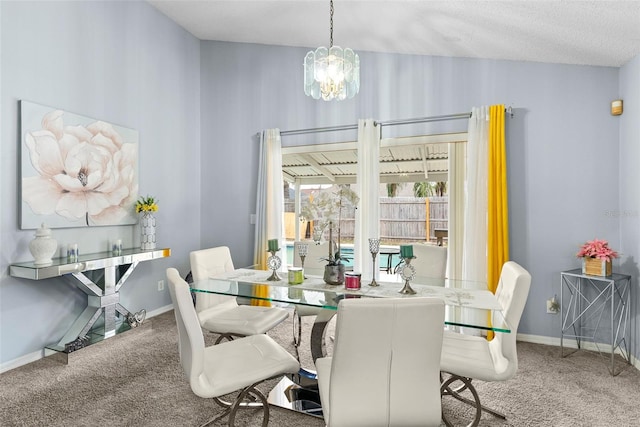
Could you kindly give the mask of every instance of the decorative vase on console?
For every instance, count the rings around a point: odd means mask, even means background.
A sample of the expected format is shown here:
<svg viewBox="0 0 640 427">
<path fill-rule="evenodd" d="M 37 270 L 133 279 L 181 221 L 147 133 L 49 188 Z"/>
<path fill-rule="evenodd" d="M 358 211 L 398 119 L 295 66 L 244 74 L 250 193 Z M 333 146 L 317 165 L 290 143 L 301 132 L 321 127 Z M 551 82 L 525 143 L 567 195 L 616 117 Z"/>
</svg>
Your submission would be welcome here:
<svg viewBox="0 0 640 427">
<path fill-rule="evenodd" d="M 152 197 L 149 196 L 145 197 L 141 197 L 136 203 L 136 212 L 141 214 L 140 220 L 141 240 L 141 250 L 151 250 L 156 248 L 156 219 L 153 213 L 158 211 L 157 201 Z"/>
<path fill-rule="evenodd" d="M 29 244 L 29 249 L 35 260 L 34 263 L 37 267 L 52 265 L 52 257 L 57 250 L 58 245 L 56 240 L 52 238 L 51 230 L 43 223 L 40 228 L 36 230 L 35 237 Z"/>
</svg>

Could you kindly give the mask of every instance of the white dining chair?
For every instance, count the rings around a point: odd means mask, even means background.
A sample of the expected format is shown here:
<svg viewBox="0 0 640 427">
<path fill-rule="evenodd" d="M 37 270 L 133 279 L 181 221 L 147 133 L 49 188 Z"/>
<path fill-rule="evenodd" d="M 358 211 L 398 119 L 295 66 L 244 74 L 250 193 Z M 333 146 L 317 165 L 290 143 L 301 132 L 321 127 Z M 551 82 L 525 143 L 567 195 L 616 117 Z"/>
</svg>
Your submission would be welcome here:
<svg viewBox="0 0 640 427">
<path fill-rule="evenodd" d="M 444 302 L 438 298 L 366 298 L 341 300 L 338 306 L 333 357 L 318 358 L 316 364 L 320 396 L 325 422 L 329 427 L 353 426 L 439 426 L 441 421 L 440 364 L 444 317 Z"/>
<path fill-rule="evenodd" d="M 532 276 L 516 262 L 510 261 L 504 264 L 501 273 L 498 286 L 495 294 L 502 307 L 502 312 L 509 328 L 511 333 L 504 333 L 496 332 L 494 338 L 489 341 L 484 337 L 462 334 L 445 330 L 442 347 L 441 370 L 451 375 L 443 381 L 443 395 L 450 395 L 474 406 L 476 410 L 474 420 L 471 425 L 475 425 L 479 423 L 482 411 L 488 412 L 503 419 L 507 419 L 505 415 L 481 405 L 477 391 L 472 383 L 472 379 L 484 381 L 505 381 L 511 378 L 516 374 L 518 366 L 516 339 L 519 322 L 527 300 Z M 459 394 L 466 389 L 471 393 L 473 400 Z"/>
<path fill-rule="evenodd" d="M 168 268 L 166 272 L 170 293 L 173 303 L 178 332 L 178 349 L 180 362 L 193 392 L 198 396 L 204 398 L 213 398 L 214 402 L 224 407 L 225 411 L 203 425 L 209 425 L 229 415 L 228 425 L 233 427 L 237 410 L 241 408 L 257 409 L 261 407 L 263 411 L 263 427 L 267 426 L 269 419 L 269 406 L 266 398 L 256 387 L 260 382 L 287 374 L 296 374 L 301 366 L 296 359 L 270 337 L 264 334 L 258 334 L 211 346 L 205 347 L 203 335 L 199 320 L 192 302 L 189 285 L 180 276 L 176 268 Z M 228 402 L 219 397 L 238 391 L 235 400 Z"/>
<path fill-rule="evenodd" d="M 307 254 L 305 258 L 304 266 L 305 274 L 320 276 L 324 276 L 324 268 L 327 264 L 327 261 L 321 258 L 328 258 L 328 252 L 329 244 L 327 241 L 317 244 L 313 241 L 294 241 L 293 266 L 296 267 L 301 267 L 302 265 L 299 253 L 299 243 L 307 244 Z"/>
<path fill-rule="evenodd" d="M 279 324 L 287 318 L 289 314 L 287 310 L 279 307 L 272 307 L 241 305 L 237 303 L 236 297 L 223 295 L 201 293 L 196 293 L 196 309 L 201 327 L 211 332 L 220 334 L 216 344 L 225 339 L 231 340 L 235 337 L 239 337 L 257 334 L 263 334 Z M 233 271 L 234 267 L 229 248 L 224 246 L 192 251 L 190 255 L 191 270 L 194 281 L 205 280 L 225 272 Z"/>
<path fill-rule="evenodd" d="M 303 243 L 308 245 L 304 265 L 304 274 L 323 277 L 324 273 L 324 267 L 328 264 L 324 258 L 328 258 L 329 242 L 316 243 L 315 241 L 294 241 L 293 267 L 301 267 L 302 263 L 299 254 L 299 244 Z M 296 305 L 293 314 L 294 318 L 292 323 L 293 331 L 293 340 L 296 347 L 300 345 L 302 338 L 302 317 L 311 316 L 316 316 L 320 312 L 321 308 L 304 305 Z"/>
<path fill-rule="evenodd" d="M 413 253 L 416 259 L 412 260 L 411 264 L 414 268 L 416 272 L 415 276 L 418 277 L 442 279 L 446 278 L 447 254 L 448 248 L 429 244 L 415 244 L 413 247 Z"/>
</svg>

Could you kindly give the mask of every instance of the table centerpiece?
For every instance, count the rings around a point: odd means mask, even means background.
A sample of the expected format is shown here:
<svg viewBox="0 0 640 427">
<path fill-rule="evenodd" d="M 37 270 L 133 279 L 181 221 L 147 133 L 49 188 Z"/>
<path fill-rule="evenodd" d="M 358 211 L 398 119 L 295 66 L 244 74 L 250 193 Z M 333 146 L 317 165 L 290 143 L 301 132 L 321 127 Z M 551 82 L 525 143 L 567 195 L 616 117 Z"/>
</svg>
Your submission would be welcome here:
<svg viewBox="0 0 640 427">
<path fill-rule="evenodd" d="M 342 262 L 349 260 L 341 254 L 341 243 L 340 224 L 343 208 L 357 206 L 359 199 L 358 195 L 347 185 L 339 185 L 315 193 L 313 200 L 302 209 L 301 218 L 308 221 L 313 221 L 313 232 L 314 240 L 318 245 L 327 229 L 329 233 L 328 256 L 322 260 L 328 261 L 324 271 L 324 282 L 331 285 L 340 285 L 344 283 L 345 266 Z M 337 231 L 337 243 L 333 240 L 334 230 Z"/>
</svg>

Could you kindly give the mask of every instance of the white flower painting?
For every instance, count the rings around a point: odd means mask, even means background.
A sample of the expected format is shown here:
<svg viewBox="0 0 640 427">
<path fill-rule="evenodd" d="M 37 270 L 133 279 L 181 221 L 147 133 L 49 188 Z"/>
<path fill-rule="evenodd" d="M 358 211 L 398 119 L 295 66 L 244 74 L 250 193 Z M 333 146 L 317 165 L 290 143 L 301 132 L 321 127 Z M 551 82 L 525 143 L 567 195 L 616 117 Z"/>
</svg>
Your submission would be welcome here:
<svg viewBox="0 0 640 427">
<path fill-rule="evenodd" d="M 21 229 L 36 229 L 44 222 L 50 227 L 82 227 L 104 225 L 136 224 L 135 206 L 138 190 L 138 131 L 21 100 L 22 158 L 22 196 Z"/>
</svg>

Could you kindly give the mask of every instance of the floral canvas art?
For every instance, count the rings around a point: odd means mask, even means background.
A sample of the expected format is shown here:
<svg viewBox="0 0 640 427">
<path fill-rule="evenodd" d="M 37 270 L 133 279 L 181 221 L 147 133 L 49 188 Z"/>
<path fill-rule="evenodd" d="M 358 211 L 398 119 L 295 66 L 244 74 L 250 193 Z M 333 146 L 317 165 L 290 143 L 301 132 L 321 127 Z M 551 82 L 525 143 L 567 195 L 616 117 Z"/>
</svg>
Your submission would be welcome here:
<svg viewBox="0 0 640 427">
<path fill-rule="evenodd" d="M 44 222 L 50 227 L 82 227 L 108 225 L 136 224 L 135 204 L 138 197 L 138 131 L 26 101 L 21 101 L 21 229 L 36 229 Z"/>
</svg>

